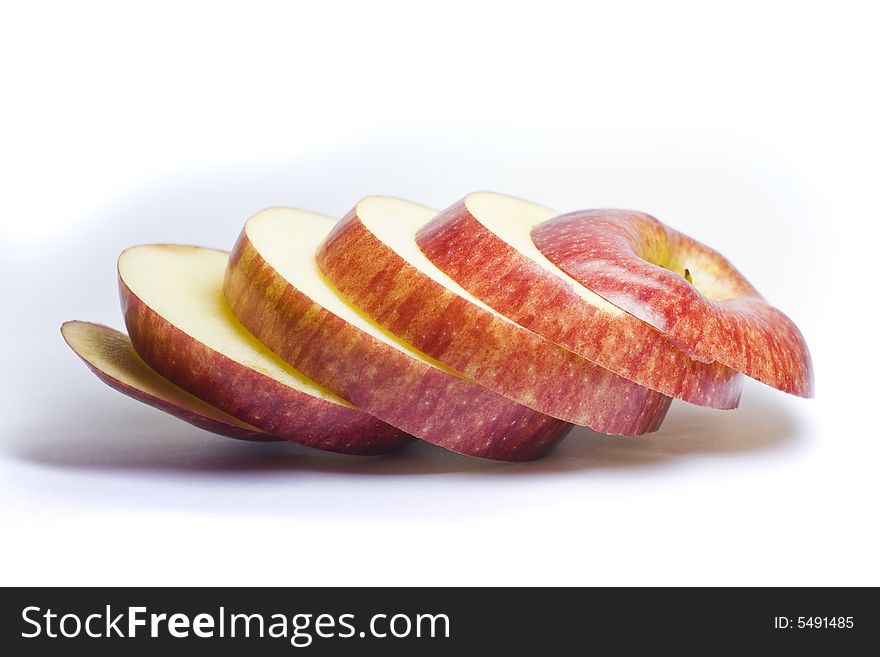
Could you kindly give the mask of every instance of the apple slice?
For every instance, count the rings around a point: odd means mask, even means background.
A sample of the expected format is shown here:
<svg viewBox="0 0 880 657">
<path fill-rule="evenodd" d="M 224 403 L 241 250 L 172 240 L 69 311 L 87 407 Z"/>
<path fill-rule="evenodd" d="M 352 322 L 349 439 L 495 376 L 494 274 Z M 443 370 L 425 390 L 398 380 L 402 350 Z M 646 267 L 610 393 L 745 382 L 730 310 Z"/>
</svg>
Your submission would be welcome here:
<svg viewBox="0 0 880 657">
<path fill-rule="evenodd" d="M 120 296 L 124 317 L 134 349 L 157 372 L 185 390 L 216 407 L 271 434 L 314 448 L 352 454 L 375 454 L 388 452 L 408 442 L 411 437 L 353 406 L 317 384 L 273 354 L 235 319 L 223 298 L 222 283 L 228 257 L 225 252 L 197 247 L 166 245 L 146 245 L 129 248 L 120 256 L 118 264 Z"/>
<path fill-rule="evenodd" d="M 557 214 L 552 210 L 506 195 L 475 192 L 442 212 L 419 231 L 416 240 L 423 253 L 437 266 L 477 298 L 522 326 L 625 378 L 669 396 L 700 405 L 724 409 L 736 408 L 741 395 L 742 375 L 720 363 L 703 363 L 689 357 L 680 351 L 658 331 L 596 294 L 567 275 L 546 258 L 535 246 L 530 236 L 533 227 Z"/>
<path fill-rule="evenodd" d="M 319 269 L 348 300 L 391 333 L 467 377 L 511 399 L 540 412 L 605 433 L 631 435 L 657 429 L 668 408 L 670 398 L 618 376 L 504 317 L 460 287 L 422 254 L 415 241 L 416 232 L 435 215 L 436 211 L 418 204 L 386 197 L 367 197 L 341 220 L 315 254 Z"/>
<path fill-rule="evenodd" d="M 719 253 L 641 212 L 618 210 L 590 210 L 567 214 L 538 225 L 531 233 L 535 245 L 545 256 L 574 279 L 605 299 L 661 332 L 674 346 L 691 357 L 707 362 L 716 361 L 779 390 L 805 397 L 813 396 L 813 372 L 810 354 L 802 334 L 786 315 L 768 303 L 735 267 Z"/>
<path fill-rule="evenodd" d="M 62 324 L 61 331 L 66 342 L 96 376 L 110 387 L 130 397 L 167 413 L 205 430 L 237 439 L 257 441 L 275 441 L 280 440 L 213 407 L 176 386 L 153 370 L 136 354 L 127 335 L 121 332 L 102 325 L 80 321 L 69 321 Z"/>
<path fill-rule="evenodd" d="M 431 443 L 464 454 L 504 460 L 527 460 L 543 456 L 570 428 L 570 424 L 529 409 L 464 378 L 391 335 L 347 303 L 321 275 L 313 256 L 336 223 L 332 218 L 292 209 L 274 208 L 260 212 L 247 222 L 230 258 L 224 288 L 228 302 L 243 324 L 276 353 L 312 378 L 377 417 Z"/>
</svg>

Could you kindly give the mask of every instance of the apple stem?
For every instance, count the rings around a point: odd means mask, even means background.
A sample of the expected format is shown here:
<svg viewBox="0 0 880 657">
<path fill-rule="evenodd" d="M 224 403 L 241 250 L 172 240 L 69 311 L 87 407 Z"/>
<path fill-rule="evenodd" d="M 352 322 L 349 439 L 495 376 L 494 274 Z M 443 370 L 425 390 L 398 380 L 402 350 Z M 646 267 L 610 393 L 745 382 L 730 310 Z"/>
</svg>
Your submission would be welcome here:
<svg viewBox="0 0 880 657">
<path fill-rule="evenodd" d="M 688 268 L 684 268 L 684 277 L 686 281 L 692 284 L 693 284 L 693 281 L 692 276 Z"/>
</svg>

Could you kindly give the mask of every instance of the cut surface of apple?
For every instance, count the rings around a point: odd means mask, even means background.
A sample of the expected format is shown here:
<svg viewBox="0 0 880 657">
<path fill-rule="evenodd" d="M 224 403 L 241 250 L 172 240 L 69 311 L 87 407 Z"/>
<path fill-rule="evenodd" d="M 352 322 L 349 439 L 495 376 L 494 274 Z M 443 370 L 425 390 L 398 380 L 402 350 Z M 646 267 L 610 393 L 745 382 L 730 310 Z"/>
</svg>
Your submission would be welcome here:
<svg viewBox="0 0 880 657">
<path fill-rule="evenodd" d="M 66 342 L 96 376 L 110 387 L 136 400 L 156 408 L 205 430 L 237 439 L 260 441 L 276 441 L 282 439 L 274 437 L 215 408 L 171 383 L 148 366 L 135 352 L 127 335 L 104 325 L 80 321 L 69 321 L 62 324 L 61 331 Z"/>
<path fill-rule="evenodd" d="M 503 460 L 530 460 L 545 454 L 571 428 L 570 424 L 520 405 L 461 376 L 388 332 L 345 301 L 319 271 L 314 254 L 337 223 L 332 218 L 292 209 L 272 208 L 259 213 L 248 221 L 230 257 L 224 288 L 228 302 L 242 323 L 270 348 L 301 371 L 359 407 L 419 438 L 459 453 Z"/>
<path fill-rule="evenodd" d="M 637 211 L 602 209 L 575 212 L 551 219 L 535 227 L 531 235 L 536 246 L 548 259 L 574 279 L 613 304 L 658 330 L 678 349 L 696 359 L 719 362 L 750 377 L 788 393 L 808 397 L 813 395 L 813 368 L 806 342 L 796 326 L 784 313 L 767 303 L 743 275 L 722 255 L 694 239 L 667 226 L 652 216 Z"/>
<path fill-rule="evenodd" d="M 681 352 L 659 331 L 600 296 L 566 274 L 538 250 L 531 238 L 532 228 L 558 214 L 541 206 L 506 195 L 483 192 L 470 194 L 429 221 L 416 235 L 416 241 L 422 252 L 439 268 L 474 296 L 522 326 L 625 378 L 656 391 L 691 403 L 723 409 L 736 408 L 742 389 L 742 374 L 718 362 L 700 362 Z"/>
<path fill-rule="evenodd" d="M 463 375 L 511 399 L 540 412 L 606 433 L 628 435 L 640 434 L 658 428 L 671 399 L 617 375 L 511 321 L 469 293 L 428 260 L 416 244 L 415 235 L 437 212 L 416 203 L 385 197 L 367 197 L 342 219 L 316 252 L 316 261 L 323 274 L 350 302 L 391 333 Z"/>
<path fill-rule="evenodd" d="M 120 296 L 125 321 L 134 349 L 147 364 L 173 383 L 219 409 L 269 433 L 310 447 L 351 454 L 379 454 L 398 448 L 411 439 L 402 432 L 364 412 L 320 386 L 273 354 L 237 321 L 223 298 L 222 283 L 228 256 L 225 252 L 197 247 L 169 245 L 142 245 L 123 251 L 118 263 Z"/>
</svg>

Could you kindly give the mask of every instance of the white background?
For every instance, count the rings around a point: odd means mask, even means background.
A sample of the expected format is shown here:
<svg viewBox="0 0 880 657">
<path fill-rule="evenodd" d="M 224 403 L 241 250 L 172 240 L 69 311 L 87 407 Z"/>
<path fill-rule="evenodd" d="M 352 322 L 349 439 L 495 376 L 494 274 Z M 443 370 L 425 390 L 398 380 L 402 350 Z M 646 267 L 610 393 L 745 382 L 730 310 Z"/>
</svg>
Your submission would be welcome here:
<svg viewBox="0 0 880 657">
<path fill-rule="evenodd" d="M 0 584 L 878 584 L 877 327 L 878 41 L 870 3 L 462 3 L 438 3 L 143 3 L 8 3 L 0 12 L 0 215 L 3 366 L 0 456 Z M 161 241 L 229 247 L 248 214 L 278 203 L 340 215 L 367 193 L 398 195 L 442 208 L 476 188 L 505 191 L 564 210 L 605 206 L 641 208 L 721 250 L 800 325 L 814 353 L 819 396 L 806 402 L 749 382 L 740 410 L 722 413 L 676 403 L 658 435 L 634 439 L 605 438 L 577 429 L 554 455 L 534 464 L 497 464 L 462 458 L 423 444 L 390 458 L 363 460 L 314 453 L 288 445 L 253 445 L 215 438 L 102 387 L 64 345 L 57 329 L 66 318 L 93 320 L 121 327 L 115 288 L 115 257 L 128 244 Z"/>
</svg>

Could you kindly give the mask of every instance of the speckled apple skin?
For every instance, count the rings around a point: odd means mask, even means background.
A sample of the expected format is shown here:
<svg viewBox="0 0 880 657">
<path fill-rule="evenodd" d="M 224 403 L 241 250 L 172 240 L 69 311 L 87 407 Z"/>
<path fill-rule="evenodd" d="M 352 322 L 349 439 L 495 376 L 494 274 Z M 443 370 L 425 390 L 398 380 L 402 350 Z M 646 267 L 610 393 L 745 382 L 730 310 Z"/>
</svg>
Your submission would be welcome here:
<svg viewBox="0 0 880 657">
<path fill-rule="evenodd" d="M 497 392 L 532 409 L 609 434 L 636 435 L 657 429 L 669 407 L 670 398 L 618 376 L 562 347 L 471 302 L 445 287 L 409 263 L 370 231 L 360 219 L 355 208 L 342 219 L 316 253 L 316 260 L 321 271 L 349 301 L 390 332 L 456 371 Z"/>
<path fill-rule="evenodd" d="M 257 429 L 249 430 L 241 426 L 199 413 L 195 410 L 186 408 L 170 402 L 122 381 L 99 368 L 77 352 L 76 348 L 68 341 L 69 345 L 93 374 L 111 388 L 131 398 L 160 410 L 199 428 L 228 437 L 243 440 L 261 442 L 269 442 L 282 440 Z M 106 326 L 92 324 L 98 328 L 118 334 L 128 340 L 127 336 Z"/>
<path fill-rule="evenodd" d="M 573 425 L 529 409 L 470 381 L 448 373 L 410 356 L 368 334 L 324 308 L 293 286 L 265 261 L 249 240 L 245 229 L 235 246 L 229 261 L 224 289 L 227 300 L 240 321 L 271 349 L 302 372 L 364 410 L 425 441 L 462 454 L 501 460 L 520 461 L 535 459 L 547 454 Z"/>
<path fill-rule="evenodd" d="M 126 326 L 133 345 L 139 356 L 154 369 L 177 386 L 229 414 L 276 436 L 310 447 L 347 454 L 370 455 L 390 452 L 410 442 L 412 437 L 359 409 L 346 407 L 303 393 L 230 359 L 193 338 L 171 324 L 138 298 L 120 277 L 119 282 L 120 300 Z"/>
<path fill-rule="evenodd" d="M 636 211 L 604 209 L 574 212 L 549 220 L 532 230 L 533 241 L 546 257 L 577 281 L 662 333 L 678 349 L 696 359 L 718 362 L 777 389 L 803 397 L 811 397 L 815 388 L 811 357 L 804 338 L 794 323 L 780 310 L 767 303 L 746 278 L 721 254 L 686 235 L 667 226 L 652 216 Z M 680 275 L 686 268 L 693 277 L 693 284 Z"/>
<path fill-rule="evenodd" d="M 501 239 L 473 217 L 462 200 L 442 212 L 418 232 L 416 240 L 420 248 L 437 266 L 475 296 L 522 326 L 621 376 L 666 395 L 699 405 L 722 409 L 732 409 L 738 405 L 742 390 L 742 375 L 720 363 L 704 363 L 694 360 L 674 347 L 661 333 L 632 315 L 624 313 L 615 315 L 599 310 L 577 294 L 566 280 L 554 275 Z"/>
</svg>

